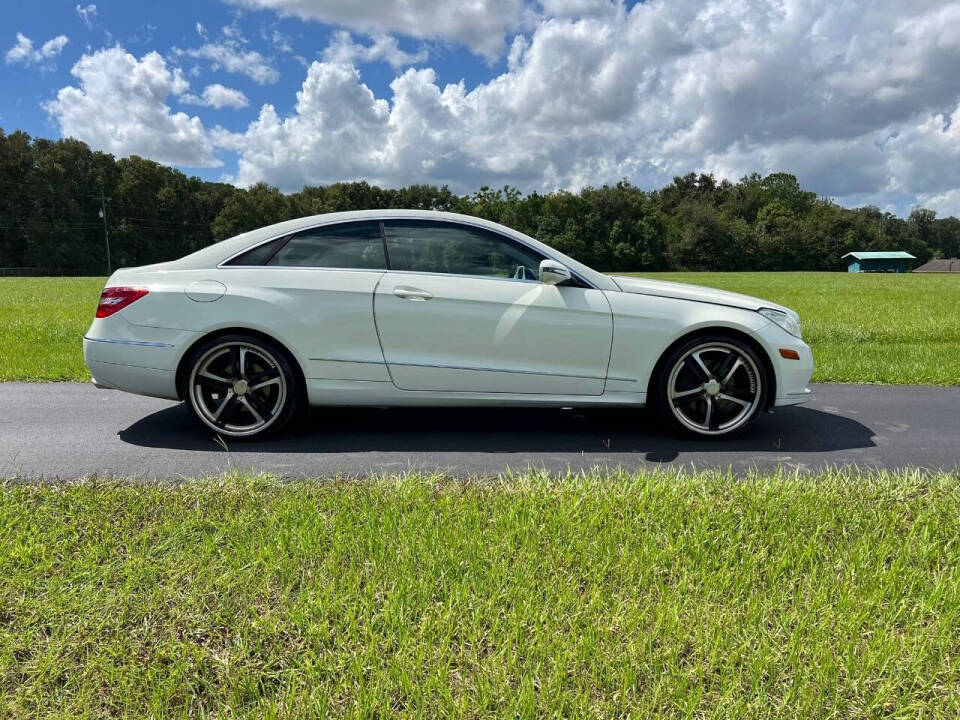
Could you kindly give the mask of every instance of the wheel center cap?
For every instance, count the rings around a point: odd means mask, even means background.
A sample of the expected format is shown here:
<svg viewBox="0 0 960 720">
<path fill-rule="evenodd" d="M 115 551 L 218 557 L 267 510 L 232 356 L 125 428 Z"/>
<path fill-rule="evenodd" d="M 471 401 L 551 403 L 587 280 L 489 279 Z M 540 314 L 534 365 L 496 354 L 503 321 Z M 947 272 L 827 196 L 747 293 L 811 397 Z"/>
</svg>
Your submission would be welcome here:
<svg viewBox="0 0 960 720">
<path fill-rule="evenodd" d="M 233 386 L 233 390 L 234 394 L 238 396 L 242 396 L 246 394 L 248 390 L 248 385 L 247 381 L 242 379 L 235 382 Z"/>
<path fill-rule="evenodd" d="M 711 396 L 715 396 L 720 393 L 721 389 L 722 389 L 720 384 L 717 380 L 713 379 L 704 384 L 704 388 L 707 394 Z"/>
</svg>

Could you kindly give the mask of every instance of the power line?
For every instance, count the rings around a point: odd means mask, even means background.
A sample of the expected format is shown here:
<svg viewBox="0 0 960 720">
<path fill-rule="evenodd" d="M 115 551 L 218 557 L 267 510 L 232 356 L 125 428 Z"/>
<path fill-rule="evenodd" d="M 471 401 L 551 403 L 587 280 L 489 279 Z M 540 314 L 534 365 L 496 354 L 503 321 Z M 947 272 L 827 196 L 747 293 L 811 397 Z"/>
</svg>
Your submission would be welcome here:
<svg viewBox="0 0 960 720">
<path fill-rule="evenodd" d="M 80 230 L 93 230 L 101 228 L 101 223 L 72 224 L 37 223 L 28 225 L 0 225 L 0 229 L 10 230 L 33 231 Z M 129 223 L 121 226 L 113 225 L 114 232 L 121 231 L 126 229 L 141 230 L 159 233 L 173 234 L 186 237 L 195 237 L 212 235 L 211 230 L 190 229 L 186 228 L 182 230 L 173 227 L 155 226 Z"/>
<path fill-rule="evenodd" d="M 173 220 L 166 220 L 159 218 L 139 218 L 123 215 L 125 216 L 119 216 L 124 220 L 134 220 L 160 223 L 171 224 L 181 226 L 189 226 L 209 228 L 209 225 L 201 223 L 190 223 Z"/>
</svg>

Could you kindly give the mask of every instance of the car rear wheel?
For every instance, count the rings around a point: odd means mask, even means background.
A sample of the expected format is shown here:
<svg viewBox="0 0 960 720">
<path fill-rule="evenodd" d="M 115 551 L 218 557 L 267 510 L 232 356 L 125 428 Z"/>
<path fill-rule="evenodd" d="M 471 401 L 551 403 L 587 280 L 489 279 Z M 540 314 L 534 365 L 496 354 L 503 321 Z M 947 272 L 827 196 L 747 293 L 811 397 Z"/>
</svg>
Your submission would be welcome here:
<svg viewBox="0 0 960 720">
<path fill-rule="evenodd" d="M 764 405 L 767 383 L 763 364 L 754 349 L 740 340 L 730 337 L 715 336 L 695 338 L 672 351 L 662 364 L 655 388 L 655 400 L 661 415 L 668 425 L 681 434 L 706 438 L 726 437 L 741 431 L 753 421 Z"/>
<path fill-rule="evenodd" d="M 302 402 L 300 387 L 295 373 L 285 353 L 274 343 L 258 337 L 242 335 L 233 335 L 214 338 L 198 347 L 189 357 L 183 397 L 195 418 L 208 428 L 224 436 L 239 439 L 259 438 L 279 431 L 295 416 Z"/>
</svg>

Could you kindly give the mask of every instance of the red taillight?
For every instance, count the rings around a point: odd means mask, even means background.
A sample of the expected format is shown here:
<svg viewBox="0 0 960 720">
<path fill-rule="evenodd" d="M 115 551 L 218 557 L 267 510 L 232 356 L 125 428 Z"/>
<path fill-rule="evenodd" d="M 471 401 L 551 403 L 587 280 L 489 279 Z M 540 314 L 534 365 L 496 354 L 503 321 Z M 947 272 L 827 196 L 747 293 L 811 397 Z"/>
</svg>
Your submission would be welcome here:
<svg viewBox="0 0 960 720">
<path fill-rule="evenodd" d="M 102 291 L 96 313 L 96 318 L 106 318 L 128 306 L 137 300 L 148 294 L 148 290 L 144 288 L 122 287 L 107 287 Z"/>
</svg>

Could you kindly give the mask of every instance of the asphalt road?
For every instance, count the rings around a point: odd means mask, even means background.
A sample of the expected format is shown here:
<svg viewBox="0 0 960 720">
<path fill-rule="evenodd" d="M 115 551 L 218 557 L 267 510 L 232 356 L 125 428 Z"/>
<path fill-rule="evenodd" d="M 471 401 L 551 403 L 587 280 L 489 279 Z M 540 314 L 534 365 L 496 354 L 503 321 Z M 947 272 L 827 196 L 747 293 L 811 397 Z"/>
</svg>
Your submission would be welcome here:
<svg viewBox="0 0 960 720">
<path fill-rule="evenodd" d="M 732 440 L 711 442 L 682 440 L 660 433 L 646 411 L 614 410 L 466 409 L 317 409 L 306 423 L 278 439 L 222 445 L 195 423 L 181 404 L 98 389 L 82 383 L 0 383 L 0 477 L 63 479 L 95 474 L 155 479 L 190 477 L 233 469 L 262 469 L 290 476 L 395 472 L 411 469 L 439 470 L 464 476 L 498 473 L 508 469 L 544 468 L 557 471 L 605 466 L 633 469 L 660 465 L 731 469 L 739 474 L 752 468 L 771 469 L 780 465 L 807 470 L 855 463 L 868 469 L 916 466 L 934 469 L 960 469 L 960 388 L 818 385 L 808 406 L 781 409 L 761 416 L 746 434 Z"/>
</svg>

